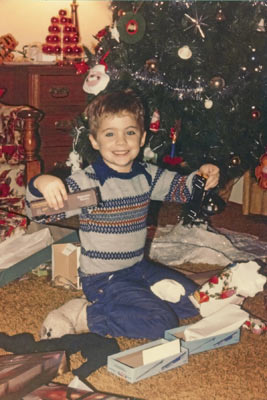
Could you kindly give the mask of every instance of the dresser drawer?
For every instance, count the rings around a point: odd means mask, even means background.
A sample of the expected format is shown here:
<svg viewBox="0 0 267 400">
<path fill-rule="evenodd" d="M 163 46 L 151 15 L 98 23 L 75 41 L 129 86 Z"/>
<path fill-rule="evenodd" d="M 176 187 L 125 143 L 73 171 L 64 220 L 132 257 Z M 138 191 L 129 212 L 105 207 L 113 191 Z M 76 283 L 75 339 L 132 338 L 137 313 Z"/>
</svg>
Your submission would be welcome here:
<svg viewBox="0 0 267 400">
<path fill-rule="evenodd" d="M 72 122 L 77 114 L 73 114 L 68 115 L 60 113 L 58 114 L 52 114 L 54 115 L 47 114 L 42 121 L 40 128 L 40 132 L 42 147 L 52 146 L 67 145 L 71 145 L 73 138 L 70 134 L 72 127 Z"/>
<path fill-rule="evenodd" d="M 84 76 L 77 75 L 71 76 L 46 76 L 40 75 L 40 86 L 39 90 L 40 96 L 39 103 L 40 101 L 40 107 L 45 106 L 60 106 L 77 105 L 84 106 L 86 101 L 86 95 L 82 88 L 84 79 Z"/>
</svg>

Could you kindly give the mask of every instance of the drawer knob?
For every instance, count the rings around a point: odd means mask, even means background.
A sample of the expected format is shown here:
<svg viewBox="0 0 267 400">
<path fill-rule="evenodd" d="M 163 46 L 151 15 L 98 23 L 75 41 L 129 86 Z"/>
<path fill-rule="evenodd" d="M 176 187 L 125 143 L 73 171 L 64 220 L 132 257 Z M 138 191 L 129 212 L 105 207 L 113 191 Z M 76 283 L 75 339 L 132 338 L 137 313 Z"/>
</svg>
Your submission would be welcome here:
<svg viewBox="0 0 267 400">
<path fill-rule="evenodd" d="M 69 95 L 69 89 L 65 87 L 59 87 L 61 88 L 55 87 L 53 87 L 49 89 L 49 93 L 50 93 L 52 97 L 57 98 L 61 98 L 68 97 Z"/>
</svg>

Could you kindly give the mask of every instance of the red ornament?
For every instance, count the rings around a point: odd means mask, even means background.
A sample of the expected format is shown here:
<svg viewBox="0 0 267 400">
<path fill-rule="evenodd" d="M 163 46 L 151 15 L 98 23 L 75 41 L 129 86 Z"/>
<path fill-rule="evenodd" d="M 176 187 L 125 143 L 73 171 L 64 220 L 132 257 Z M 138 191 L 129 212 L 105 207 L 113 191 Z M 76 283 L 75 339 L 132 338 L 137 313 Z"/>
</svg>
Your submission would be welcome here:
<svg viewBox="0 0 267 400">
<path fill-rule="evenodd" d="M 82 48 L 79 46 L 74 46 L 73 49 L 73 53 L 76 54 L 80 54 L 82 52 Z"/>
<path fill-rule="evenodd" d="M 60 23 L 63 24 L 69 23 L 68 22 L 68 18 L 64 17 L 61 17 L 60 19 Z"/>
<path fill-rule="evenodd" d="M 105 29 L 103 29 L 99 31 L 96 36 L 96 39 L 101 40 L 105 35 L 106 37 L 107 31 L 106 29 Z"/>
<path fill-rule="evenodd" d="M 71 36 L 71 42 L 74 43 L 78 43 L 79 41 L 79 39 L 78 35 L 75 35 Z"/>
<path fill-rule="evenodd" d="M 261 116 L 261 115 L 260 111 L 256 109 L 252 109 L 251 114 L 252 119 L 255 120 L 259 120 Z"/>
<path fill-rule="evenodd" d="M 66 54 L 72 54 L 72 47 L 70 46 L 66 46 L 64 47 L 63 48 L 63 53 Z"/>
<path fill-rule="evenodd" d="M 48 54 L 52 54 L 54 51 L 54 47 L 50 45 L 43 45 L 42 50 L 44 53 Z"/>
<path fill-rule="evenodd" d="M 67 11 L 62 9 L 60 10 L 59 11 L 59 15 L 62 16 L 66 16 L 67 15 Z"/>
<path fill-rule="evenodd" d="M 60 39 L 58 35 L 53 35 L 53 41 L 52 39 L 53 43 L 59 43 L 60 41 Z"/>
<path fill-rule="evenodd" d="M 59 18 L 57 17 L 52 17 L 51 19 L 51 23 L 54 24 L 58 24 L 59 22 Z"/>
<path fill-rule="evenodd" d="M 51 25 L 50 27 L 49 25 L 48 31 L 51 33 L 59 33 L 60 31 L 60 27 L 57 25 Z"/>
<path fill-rule="evenodd" d="M 160 127 L 160 115 L 158 110 L 155 110 L 153 113 L 150 124 L 150 128 L 149 126 L 150 131 L 154 132 L 154 133 L 158 132 L 158 131 Z"/>
<path fill-rule="evenodd" d="M 46 42 L 48 43 L 52 43 L 52 38 L 53 36 L 52 35 L 48 35 L 46 38 Z"/>
<path fill-rule="evenodd" d="M 255 169 L 255 175 L 257 179 L 258 183 L 258 184 L 262 189 L 266 190 L 267 188 L 267 150 L 266 153 L 261 156 L 260 160 L 260 164 Z"/>
<path fill-rule="evenodd" d="M 66 43 L 70 43 L 71 41 L 71 37 L 69 35 L 65 35 L 63 38 L 63 42 Z"/>
<path fill-rule="evenodd" d="M 55 46 L 54 49 L 54 53 L 57 54 L 61 54 L 62 49 L 61 48 L 60 46 Z"/>
<path fill-rule="evenodd" d="M 83 61 L 79 63 L 75 63 L 74 66 L 76 70 L 76 73 L 77 75 L 82 74 L 87 72 L 89 68 L 88 64 L 85 63 L 85 61 Z"/>
<path fill-rule="evenodd" d="M 68 25 L 64 26 L 63 32 L 66 33 L 71 33 L 72 31 L 72 27 Z"/>
<path fill-rule="evenodd" d="M 118 12 L 118 16 L 120 17 L 125 15 L 127 13 L 122 9 L 121 8 Z"/>
</svg>

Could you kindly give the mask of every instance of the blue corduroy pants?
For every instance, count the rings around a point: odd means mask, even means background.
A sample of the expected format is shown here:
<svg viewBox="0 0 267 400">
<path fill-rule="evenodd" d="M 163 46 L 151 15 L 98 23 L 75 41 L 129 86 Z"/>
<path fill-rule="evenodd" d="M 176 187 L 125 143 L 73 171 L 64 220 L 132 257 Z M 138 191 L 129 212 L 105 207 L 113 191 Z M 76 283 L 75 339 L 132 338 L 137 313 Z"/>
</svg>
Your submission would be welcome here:
<svg viewBox="0 0 267 400">
<path fill-rule="evenodd" d="M 87 306 L 87 312 L 88 326 L 91 332 L 97 333 L 104 336 L 108 334 L 114 337 L 123 336 L 134 338 L 142 338 L 155 339 L 164 337 L 164 331 L 179 326 L 179 319 L 186 318 L 198 315 L 198 311 L 187 297 L 197 289 L 197 285 L 187 277 L 180 273 L 167 267 L 150 262 L 146 260 L 142 261 L 128 268 L 111 273 L 103 273 L 95 275 L 86 275 L 80 272 L 80 277 L 84 293 L 89 301 L 94 304 Z M 151 291 L 150 286 L 164 279 L 170 279 L 179 282 L 185 289 L 185 295 L 176 303 L 169 302 L 162 300 Z"/>
</svg>

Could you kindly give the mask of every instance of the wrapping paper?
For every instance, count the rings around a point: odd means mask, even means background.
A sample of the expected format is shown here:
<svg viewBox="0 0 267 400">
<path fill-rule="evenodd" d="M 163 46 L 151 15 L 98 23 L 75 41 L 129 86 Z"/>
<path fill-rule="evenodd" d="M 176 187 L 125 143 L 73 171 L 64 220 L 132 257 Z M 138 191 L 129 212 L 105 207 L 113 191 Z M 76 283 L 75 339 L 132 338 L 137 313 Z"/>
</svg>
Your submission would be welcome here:
<svg viewBox="0 0 267 400">
<path fill-rule="evenodd" d="M 194 292 L 194 294 L 189 297 L 195 306 L 199 309 L 201 316 L 205 317 L 223 308 L 229 304 L 234 304 L 241 305 L 245 297 L 253 297 L 259 292 L 263 290 L 264 285 L 266 282 L 266 277 L 259 273 L 260 265 L 254 261 L 250 261 L 246 263 L 240 263 L 234 264 L 224 269 L 220 274 L 212 276 L 200 289 Z"/>
<path fill-rule="evenodd" d="M 257 255 L 254 253 L 245 251 L 244 245 L 242 249 L 237 248 L 238 243 L 233 244 L 225 235 L 210 230 L 208 224 L 202 224 L 198 226 L 194 225 L 191 227 L 183 226 L 181 222 L 171 228 L 158 228 L 157 233 L 159 236 L 154 238 L 151 244 L 149 254 L 150 258 L 165 265 L 174 266 L 180 265 L 187 262 L 196 263 L 211 264 L 215 265 L 226 266 L 233 262 L 254 260 L 257 258 L 264 258 L 267 254 L 265 248 L 264 254 Z"/>
</svg>

